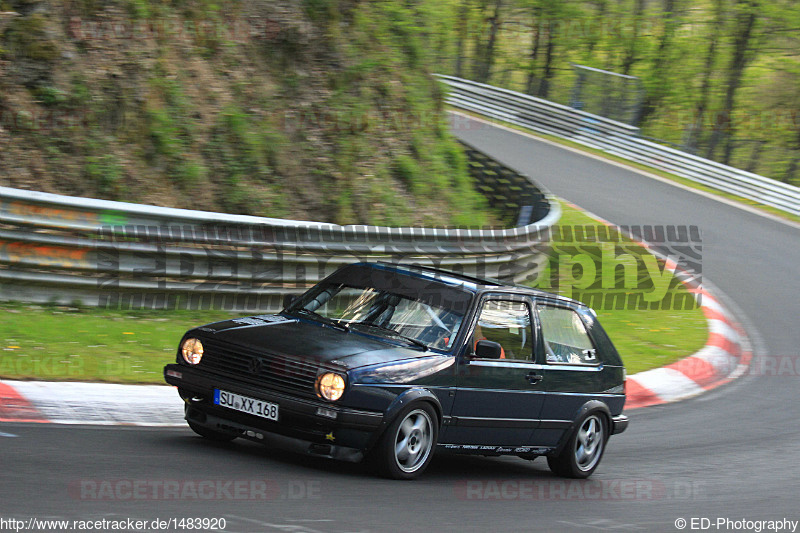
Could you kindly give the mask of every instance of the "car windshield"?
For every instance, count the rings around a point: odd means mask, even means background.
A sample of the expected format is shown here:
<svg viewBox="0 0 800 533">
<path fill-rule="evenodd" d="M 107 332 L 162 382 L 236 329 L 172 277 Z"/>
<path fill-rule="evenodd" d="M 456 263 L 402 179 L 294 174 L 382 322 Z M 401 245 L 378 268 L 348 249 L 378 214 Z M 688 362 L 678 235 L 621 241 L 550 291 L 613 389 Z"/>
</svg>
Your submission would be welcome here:
<svg viewBox="0 0 800 533">
<path fill-rule="evenodd" d="M 322 317 L 324 322 L 329 322 L 375 335 L 397 338 L 421 347 L 448 350 L 452 345 L 463 321 L 463 314 L 425 301 L 374 287 L 357 287 L 339 283 L 319 286 L 305 297 L 289 311 L 294 314 L 313 313 Z"/>
</svg>

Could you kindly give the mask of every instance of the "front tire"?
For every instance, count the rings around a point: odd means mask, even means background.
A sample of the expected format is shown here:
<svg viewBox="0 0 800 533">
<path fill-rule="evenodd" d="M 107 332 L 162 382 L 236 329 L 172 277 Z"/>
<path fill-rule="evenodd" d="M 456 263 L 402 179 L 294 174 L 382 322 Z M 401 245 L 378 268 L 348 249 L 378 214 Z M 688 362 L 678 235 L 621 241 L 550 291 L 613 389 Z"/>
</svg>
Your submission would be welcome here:
<svg viewBox="0 0 800 533">
<path fill-rule="evenodd" d="M 374 452 L 373 459 L 375 467 L 382 476 L 394 479 L 414 479 L 422 473 L 431 461 L 438 436 L 438 419 L 434 410 L 428 403 L 418 403 L 410 406 L 403 410 L 382 435 Z"/>
<path fill-rule="evenodd" d="M 561 452 L 556 456 L 548 456 L 547 461 L 552 472 L 561 476 L 581 479 L 588 478 L 596 469 L 603 455 L 608 437 L 607 424 L 604 416 L 598 412 L 590 412 L 581 419 Z"/>
</svg>

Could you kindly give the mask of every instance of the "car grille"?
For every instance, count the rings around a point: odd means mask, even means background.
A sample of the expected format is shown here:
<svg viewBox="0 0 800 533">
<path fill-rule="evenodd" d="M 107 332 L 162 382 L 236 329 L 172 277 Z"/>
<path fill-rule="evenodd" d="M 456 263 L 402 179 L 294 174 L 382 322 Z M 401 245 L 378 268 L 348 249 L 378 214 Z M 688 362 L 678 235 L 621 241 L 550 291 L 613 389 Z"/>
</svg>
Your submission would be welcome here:
<svg viewBox="0 0 800 533">
<path fill-rule="evenodd" d="M 315 396 L 314 385 L 322 365 L 296 357 L 287 357 L 208 339 L 203 339 L 204 353 L 200 366 L 208 370 L 234 376 L 239 380 L 266 386 L 271 389 L 301 393 L 308 396 Z"/>
</svg>

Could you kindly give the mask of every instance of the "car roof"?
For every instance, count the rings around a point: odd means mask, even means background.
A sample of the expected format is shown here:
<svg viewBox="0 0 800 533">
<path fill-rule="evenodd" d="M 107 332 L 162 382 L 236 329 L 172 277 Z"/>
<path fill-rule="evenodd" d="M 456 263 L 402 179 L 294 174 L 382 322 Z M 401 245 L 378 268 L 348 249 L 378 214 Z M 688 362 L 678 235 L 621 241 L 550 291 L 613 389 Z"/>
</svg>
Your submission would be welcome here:
<svg viewBox="0 0 800 533">
<path fill-rule="evenodd" d="M 414 264 L 379 262 L 375 263 L 363 262 L 357 264 L 371 267 L 380 268 L 418 277 L 430 279 L 477 293 L 504 291 L 511 291 L 533 296 L 547 297 L 583 307 L 588 307 L 581 302 L 556 294 L 522 285 L 507 283 L 491 278 L 483 278 L 450 271 L 434 267 Z"/>
</svg>

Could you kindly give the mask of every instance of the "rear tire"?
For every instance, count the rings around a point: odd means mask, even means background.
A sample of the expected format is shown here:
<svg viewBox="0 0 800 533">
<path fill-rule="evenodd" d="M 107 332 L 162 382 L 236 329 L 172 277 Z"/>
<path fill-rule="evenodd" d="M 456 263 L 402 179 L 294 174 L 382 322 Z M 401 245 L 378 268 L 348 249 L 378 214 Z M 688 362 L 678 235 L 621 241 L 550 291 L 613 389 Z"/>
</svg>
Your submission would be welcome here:
<svg viewBox="0 0 800 533">
<path fill-rule="evenodd" d="M 199 425 L 190 421 L 187 421 L 191 429 L 197 434 L 212 441 L 219 442 L 230 442 L 238 436 L 214 430 Z"/>
<path fill-rule="evenodd" d="M 586 413 L 580 420 L 565 446 L 557 456 L 547 456 L 548 465 L 553 473 L 561 476 L 581 479 L 588 478 L 596 469 L 603 455 L 608 437 L 606 418 L 598 411 Z"/>
<path fill-rule="evenodd" d="M 372 455 L 372 462 L 380 475 L 394 479 L 415 479 L 425 470 L 432 459 L 438 436 L 438 418 L 433 408 L 428 403 L 418 403 L 409 406 L 403 410 L 383 433 Z"/>
</svg>

